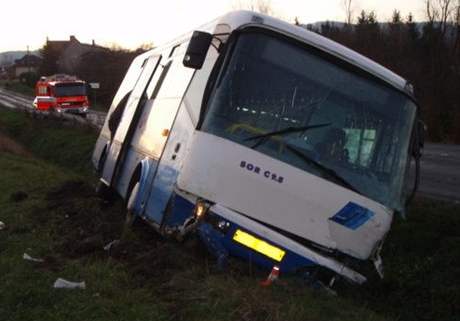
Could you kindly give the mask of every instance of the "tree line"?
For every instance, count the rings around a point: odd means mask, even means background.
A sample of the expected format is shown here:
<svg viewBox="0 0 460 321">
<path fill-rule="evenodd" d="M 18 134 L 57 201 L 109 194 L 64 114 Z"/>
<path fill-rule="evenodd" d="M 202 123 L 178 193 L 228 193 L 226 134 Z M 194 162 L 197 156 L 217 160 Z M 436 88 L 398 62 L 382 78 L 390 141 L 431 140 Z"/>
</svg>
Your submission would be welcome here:
<svg viewBox="0 0 460 321">
<path fill-rule="evenodd" d="M 81 56 L 77 64 L 70 73 L 77 76 L 88 83 L 100 83 L 100 88 L 91 92 L 91 98 L 97 97 L 97 103 L 108 109 L 114 96 L 119 87 L 128 68 L 134 58 L 152 47 L 145 45 L 133 50 L 128 50 L 120 47 L 104 48 L 102 50 L 90 51 Z M 40 50 L 40 54 L 43 60 L 38 72 L 39 75 L 50 75 L 69 71 L 61 70 L 57 62 L 63 52 L 46 44 Z"/>
<path fill-rule="evenodd" d="M 460 0 L 457 6 L 453 6 L 451 0 L 437 0 L 437 2 L 425 1 L 427 21 L 420 23 L 415 22 L 412 13 L 403 18 L 399 10 L 394 10 L 391 20 L 380 24 L 374 11 L 361 11 L 353 25 L 350 11 L 346 11 L 346 22 L 342 24 L 326 22 L 318 26 L 310 25 L 307 28 L 344 45 L 366 56 L 407 79 L 414 87 L 416 97 L 421 107 L 422 117 L 428 127 L 428 137 L 430 141 L 460 143 Z M 351 0 L 344 0 L 347 4 L 349 9 Z"/>
</svg>

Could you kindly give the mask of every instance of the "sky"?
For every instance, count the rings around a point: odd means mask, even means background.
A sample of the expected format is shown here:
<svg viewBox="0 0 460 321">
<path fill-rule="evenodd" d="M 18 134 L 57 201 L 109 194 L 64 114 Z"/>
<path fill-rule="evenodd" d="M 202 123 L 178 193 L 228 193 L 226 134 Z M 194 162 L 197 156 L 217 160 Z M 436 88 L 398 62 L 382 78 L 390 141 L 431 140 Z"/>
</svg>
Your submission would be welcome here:
<svg viewBox="0 0 460 321">
<path fill-rule="evenodd" d="M 89 43 L 93 40 L 99 45 L 110 46 L 116 45 L 127 48 L 133 49 L 142 44 L 150 44 L 158 45 L 214 19 L 228 11 L 247 6 L 248 2 L 257 2 L 257 0 L 117 0 L 2 0 L 0 4 L 0 52 L 12 50 L 26 50 L 28 45 L 31 50 L 39 49 L 46 41 L 47 37 L 51 40 L 66 40 L 73 34 L 82 42 Z M 297 17 L 302 24 L 328 20 L 344 21 L 345 17 L 342 0 L 262 0 L 269 3 L 276 16 L 291 22 Z M 386 21 L 390 19 L 394 8 L 398 9 L 404 17 L 411 11 L 418 21 L 424 19 L 423 9 L 424 0 L 352 0 L 354 9 L 354 17 L 362 10 L 375 10 L 379 21 Z"/>
</svg>

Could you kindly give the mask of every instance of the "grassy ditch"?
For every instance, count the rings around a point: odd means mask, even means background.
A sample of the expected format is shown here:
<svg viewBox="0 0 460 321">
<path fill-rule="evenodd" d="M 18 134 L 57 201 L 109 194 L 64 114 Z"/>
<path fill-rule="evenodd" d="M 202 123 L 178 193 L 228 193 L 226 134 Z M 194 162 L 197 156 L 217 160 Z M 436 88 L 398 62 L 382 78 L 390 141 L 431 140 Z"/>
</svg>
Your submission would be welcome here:
<svg viewBox="0 0 460 321">
<path fill-rule="evenodd" d="M 237 260 L 232 261 L 228 271 L 224 273 L 217 269 L 213 259 L 193 240 L 182 245 L 156 237 L 148 227 L 138 226 L 132 231 L 124 231 L 121 243 L 109 251 L 104 251 L 102 246 L 122 235 L 124 210 L 120 201 L 110 205 L 94 196 L 88 162 L 95 134 L 87 131 L 62 126 L 58 123 L 32 119 L 0 109 L 0 129 L 4 143 L 0 145 L 0 219 L 8 228 L 0 232 L 0 314 L 2 320 L 318 320 L 457 320 L 459 303 L 459 206 L 420 200 L 411 208 L 408 221 L 397 221 L 386 244 L 384 253 L 386 278 L 361 287 L 338 285 L 339 297 L 333 297 L 321 291 L 310 289 L 301 278 L 284 277 L 270 288 L 259 287 L 259 283 L 266 275 Z M 52 283 L 59 277 L 74 281 L 86 281 L 86 290 L 52 289 Z M 45 260 L 41 263 L 34 263 L 21 259 L 24 252 Z M 74 166 L 67 166 L 72 158 Z M 63 140 L 61 136 L 73 138 Z"/>
<path fill-rule="evenodd" d="M 89 128 L 75 128 L 67 126 L 66 122 L 60 122 L 54 119 L 36 119 L 28 115 L 2 108 L 0 111 L 0 130 L 9 137 L 13 137 L 15 141 L 25 146 L 33 154 L 43 159 L 59 166 L 75 172 L 91 176 L 92 168 L 90 163 L 91 153 L 97 138 L 97 133 L 93 130 Z"/>
<path fill-rule="evenodd" d="M 17 81 L 0 81 L 0 86 L 4 87 L 6 89 L 23 95 L 32 97 L 36 95 L 35 94 L 34 88 L 27 86 L 27 85 Z"/>
</svg>

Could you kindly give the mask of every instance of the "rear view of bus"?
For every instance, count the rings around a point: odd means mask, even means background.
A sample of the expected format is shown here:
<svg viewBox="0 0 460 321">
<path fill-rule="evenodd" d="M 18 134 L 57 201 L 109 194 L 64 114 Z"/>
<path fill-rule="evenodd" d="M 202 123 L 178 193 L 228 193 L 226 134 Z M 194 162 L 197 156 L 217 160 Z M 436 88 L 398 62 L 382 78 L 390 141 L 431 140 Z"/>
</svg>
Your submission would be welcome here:
<svg viewBox="0 0 460 321">
<path fill-rule="evenodd" d="M 367 279 L 344 263 L 372 260 L 381 274 L 380 248 L 390 228 L 394 211 L 402 212 L 412 191 L 407 178 L 411 157 L 419 155 L 419 139 L 417 107 L 407 82 L 393 73 L 352 51 L 310 32 L 269 17 L 246 12 L 237 12 L 225 16 L 215 23 L 229 31 L 223 34 L 194 33 L 184 57 L 184 66 L 197 69 L 184 96 L 185 105 L 193 101 L 186 98 L 193 94 L 201 98 L 199 106 L 188 106 L 189 110 L 198 110 L 196 122 L 182 141 L 174 141 L 175 146 L 182 146 L 185 154 L 179 164 L 174 165 L 170 159 L 167 167 L 174 173 L 173 192 L 145 196 L 146 208 L 138 214 L 147 219 L 149 204 L 159 195 L 169 198 L 169 205 L 182 203 L 180 215 L 170 208 L 165 211 L 165 219 L 159 222 L 159 230 L 182 233 L 193 230 L 222 263 L 230 255 L 245 258 L 269 269 L 275 267 L 282 272 L 294 272 L 320 266 L 355 282 L 362 283 Z M 214 56 L 211 69 L 192 62 L 201 54 L 205 64 Z M 176 228 L 168 225 L 174 215 L 185 217 Z M 213 41 L 209 47 L 199 49 L 206 40 Z M 195 86 L 200 79 L 206 79 L 205 86 Z M 162 157 L 155 175 L 161 175 Z M 203 87 L 203 92 L 195 93 L 189 91 Z M 175 126 L 183 120 L 178 116 Z"/>
</svg>

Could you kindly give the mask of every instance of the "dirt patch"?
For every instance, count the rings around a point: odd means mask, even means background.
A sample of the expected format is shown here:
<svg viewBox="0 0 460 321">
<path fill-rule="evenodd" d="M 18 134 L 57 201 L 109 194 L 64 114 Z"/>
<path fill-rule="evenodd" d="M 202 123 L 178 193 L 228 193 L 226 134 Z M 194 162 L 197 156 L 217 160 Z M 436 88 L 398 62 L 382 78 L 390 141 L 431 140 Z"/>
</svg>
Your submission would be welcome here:
<svg viewBox="0 0 460 321">
<path fill-rule="evenodd" d="M 124 213 L 120 202 L 116 202 L 112 205 L 108 205 L 100 198 L 95 194 L 93 186 L 84 181 L 69 181 L 47 193 L 46 199 L 48 203 L 46 211 L 41 211 L 35 216 L 42 222 L 51 219 L 55 220 L 56 229 L 55 234 L 56 246 L 56 250 L 65 257 L 76 258 L 88 255 L 105 253 L 103 249 L 104 245 L 112 240 L 120 237 L 124 219 Z M 51 211 L 54 215 L 49 215 Z"/>
<path fill-rule="evenodd" d="M 31 153 L 27 151 L 24 147 L 16 142 L 0 131 L 0 152 L 6 152 L 21 156 L 31 157 L 32 155 Z"/>
<path fill-rule="evenodd" d="M 125 225 L 125 208 L 122 201 L 118 200 L 111 204 L 98 197 L 90 184 L 84 181 L 69 181 L 47 193 L 47 209 L 35 215 L 38 223 L 55 225 L 53 253 L 64 260 L 68 259 L 91 260 L 98 259 L 103 260 L 110 259 L 126 266 L 132 273 L 133 286 L 143 287 L 153 281 L 163 290 L 177 291 L 182 285 L 182 281 L 175 280 L 177 275 L 192 274 L 194 282 L 211 273 L 221 273 L 214 259 L 208 252 L 196 236 L 191 236 L 183 243 L 163 238 L 151 227 L 142 221 L 127 229 Z M 249 270 L 246 263 L 232 261 L 225 272 L 234 275 L 247 275 L 256 272 L 252 266 Z M 104 250 L 104 246 L 115 240 L 120 240 L 108 250 Z"/>
</svg>

